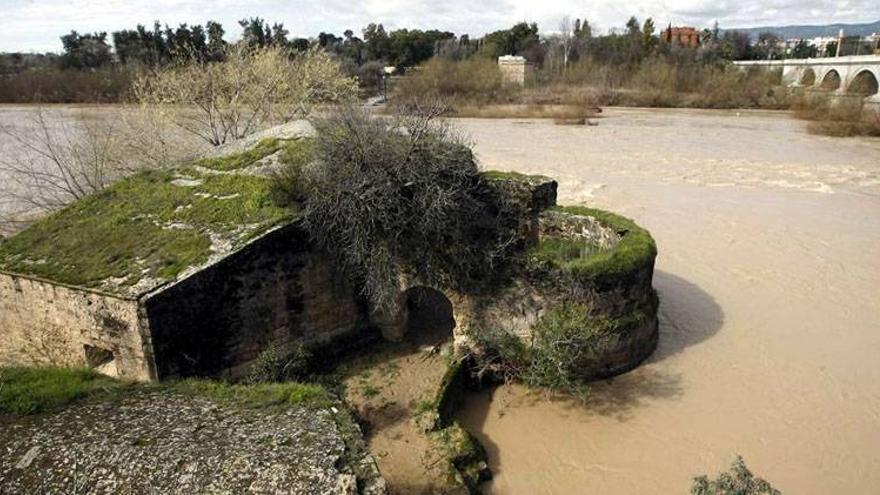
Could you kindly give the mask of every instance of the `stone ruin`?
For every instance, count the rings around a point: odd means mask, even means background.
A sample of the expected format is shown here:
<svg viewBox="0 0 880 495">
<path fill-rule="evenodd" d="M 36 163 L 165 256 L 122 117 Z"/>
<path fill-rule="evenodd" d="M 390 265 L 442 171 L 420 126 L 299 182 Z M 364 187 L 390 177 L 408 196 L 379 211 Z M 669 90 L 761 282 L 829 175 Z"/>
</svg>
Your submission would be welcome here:
<svg viewBox="0 0 880 495">
<path fill-rule="evenodd" d="M 245 219 L 220 229 L 212 223 L 209 254 L 169 274 L 166 260 L 153 266 L 142 259 L 128 260 L 138 269 L 123 275 L 73 284 L 78 266 L 57 266 L 58 273 L 74 273 L 54 280 L 45 267 L 55 262 L 51 248 L 37 257 L 16 248 L 15 236 L 0 247 L 0 365 L 65 364 L 90 366 L 108 374 L 144 382 L 187 376 L 240 377 L 259 354 L 275 343 L 298 341 L 332 352 L 366 343 L 382 336 L 390 341 L 402 338 L 407 327 L 407 304 L 392 314 L 372 310 L 351 284 L 338 275 L 330 258 L 313 247 L 299 217 L 282 215 L 265 217 L 261 224 Z M 455 321 L 454 338 L 456 346 L 467 346 L 471 333 L 490 326 L 529 340 L 531 329 L 544 312 L 566 298 L 576 297 L 602 315 L 620 321 L 616 343 L 602 362 L 602 375 L 612 375 L 632 368 L 653 352 L 657 342 L 657 299 L 651 284 L 656 250 L 649 234 L 629 220 L 600 210 L 556 207 L 556 181 L 543 177 L 487 172 L 486 178 L 500 189 L 516 190 L 528 203 L 523 235 L 526 246 L 539 246 L 544 239 L 559 238 L 579 241 L 598 250 L 574 269 L 531 262 L 509 284 L 490 295 L 463 294 L 437 287 L 451 303 Z M 264 168 L 274 152 L 269 148 L 256 164 L 236 170 L 210 170 L 210 164 L 161 176 L 154 183 L 173 196 L 182 188 L 198 189 L 190 181 L 210 183 L 213 177 L 248 177 L 248 170 Z M 156 210 L 177 212 L 205 206 L 219 209 L 230 196 L 246 205 L 255 200 L 245 191 L 221 195 L 195 191 L 191 203 Z M 151 235 L 175 236 L 187 233 L 188 223 L 162 224 L 152 219 Z M 415 279 L 401 279 L 399 297 L 404 301 L 425 284 Z M 75 205 L 28 228 L 38 230 L 61 220 Z M 98 251 L 107 239 L 79 238 L 75 242 L 91 244 Z M 150 238 L 142 236 L 135 241 L 149 244 Z"/>
</svg>

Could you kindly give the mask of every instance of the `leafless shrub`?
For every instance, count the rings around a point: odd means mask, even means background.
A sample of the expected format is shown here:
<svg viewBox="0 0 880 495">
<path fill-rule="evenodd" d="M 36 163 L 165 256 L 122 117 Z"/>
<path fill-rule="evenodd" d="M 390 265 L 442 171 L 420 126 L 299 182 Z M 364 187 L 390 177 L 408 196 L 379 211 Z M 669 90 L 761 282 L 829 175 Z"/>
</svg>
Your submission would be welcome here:
<svg viewBox="0 0 880 495">
<path fill-rule="evenodd" d="M 444 98 L 452 104 L 450 110 L 456 110 L 459 105 L 481 105 L 513 102 L 521 89 L 506 83 L 496 62 L 488 59 L 470 59 L 458 62 L 442 58 L 434 58 L 401 80 L 395 90 L 395 98 L 407 101 L 423 98 Z"/>
<path fill-rule="evenodd" d="M 0 159 L 0 230 L 11 232 L 36 217 L 58 209 L 75 200 L 102 190 L 114 181 L 140 169 L 171 166 L 192 155 L 196 148 L 193 143 L 172 135 L 167 127 L 163 126 L 158 115 L 150 109 L 129 107 L 113 111 L 109 118 L 100 112 L 91 112 L 86 108 L 71 115 L 62 111 L 48 111 L 38 106 L 23 123 L 0 126 L 0 135 L 8 144 Z"/>
<path fill-rule="evenodd" d="M 880 137 L 880 109 L 866 107 L 861 98 L 856 96 L 836 97 L 828 95 L 815 94 L 808 97 L 804 97 L 798 100 L 794 107 L 796 116 L 809 122 L 807 128 L 810 133 L 839 137 L 864 136 Z"/>
<path fill-rule="evenodd" d="M 308 115 L 316 103 L 345 101 L 353 97 L 357 90 L 356 80 L 341 75 L 339 64 L 317 47 L 294 55 L 282 48 L 270 47 L 255 49 L 239 46 L 230 49 L 223 62 L 202 62 L 190 60 L 181 65 L 158 68 L 137 78 L 133 85 L 134 99 L 144 105 L 156 106 L 176 125 L 213 145 L 217 145 L 252 134 L 266 125 Z"/>
<path fill-rule="evenodd" d="M 436 286 L 460 286 L 490 272 L 509 247 L 513 234 L 499 229 L 498 219 L 486 205 L 482 182 L 471 152 L 462 138 L 437 118 L 444 110 L 443 105 L 412 103 L 406 111 L 388 119 L 374 118 L 361 108 L 349 107 L 315 123 L 317 131 L 315 150 L 317 161 L 302 172 L 306 186 L 304 218 L 312 239 L 335 256 L 348 274 L 363 286 L 363 292 L 376 308 L 394 308 L 398 302 L 398 282 L 401 276 L 410 275 Z"/>
<path fill-rule="evenodd" d="M 711 480 L 706 476 L 695 477 L 691 490 L 691 495 L 780 495 L 780 491 L 772 487 L 770 483 L 765 480 L 755 476 L 747 467 L 742 457 L 738 455 L 733 462 L 729 471 L 722 473 L 715 479 Z"/>
</svg>

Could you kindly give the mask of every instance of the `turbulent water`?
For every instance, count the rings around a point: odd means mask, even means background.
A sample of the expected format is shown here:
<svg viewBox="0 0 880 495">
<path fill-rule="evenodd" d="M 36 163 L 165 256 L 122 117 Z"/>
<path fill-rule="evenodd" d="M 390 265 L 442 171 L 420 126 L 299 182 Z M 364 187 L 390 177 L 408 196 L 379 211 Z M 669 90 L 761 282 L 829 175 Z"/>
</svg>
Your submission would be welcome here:
<svg viewBox="0 0 880 495">
<path fill-rule="evenodd" d="M 461 120 L 459 124 L 472 138 L 483 167 L 551 175 L 560 179 L 560 203 L 585 203 L 623 213 L 653 231 L 659 250 L 654 283 L 661 297 L 659 349 L 642 368 L 597 386 L 586 405 L 563 401 L 549 401 L 513 386 L 470 396 L 461 417 L 487 447 L 495 477 L 486 492 L 497 494 L 588 493 L 687 493 L 693 476 L 724 471 L 737 453 L 743 455 L 749 467 L 788 494 L 877 493 L 880 488 L 880 158 L 880 140 L 838 139 L 808 135 L 802 123 L 780 113 L 632 110 L 611 110 L 593 127 L 568 127 L 539 122 Z"/>
</svg>

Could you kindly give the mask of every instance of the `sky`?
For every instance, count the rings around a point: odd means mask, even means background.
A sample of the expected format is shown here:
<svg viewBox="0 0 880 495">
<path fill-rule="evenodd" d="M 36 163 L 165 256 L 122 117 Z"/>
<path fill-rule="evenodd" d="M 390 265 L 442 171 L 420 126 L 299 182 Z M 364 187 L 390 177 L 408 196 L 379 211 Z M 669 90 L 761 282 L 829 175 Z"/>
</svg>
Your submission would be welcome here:
<svg viewBox="0 0 880 495">
<path fill-rule="evenodd" d="M 253 16 L 262 17 L 271 23 L 280 22 L 296 37 L 312 37 L 323 31 L 338 34 L 349 28 L 358 33 L 369 22 L 383 23 L 386 29 L 407 28 L 434 28 L 476 36 L 510 26 L 519 21 L 537 22 L 542 32 L 557 30 L 562 17 L 587 18 L 594 27 L 602 31 L 622 26 L 632 14 L 641 21 L 652 16 L 657 26 L 669 24 L 708 27 L 716 20 L 725 28 L 775 25 L 868 22 L 880 19 L 880 0 L 608 0 L 349 0 L 0 0 L 0 51 L 40 52 L 61 50 L 59 37 L 73 29 L 81 32 L 112 31 L 144 24 L 150 26 L 155 19 L 175 27 L 178 23 L 203 24 L 208 20 L 220 21 L 227 30 L 227 39 L 234 40 L 240 31 L 236 20 Z"/>
</svg>

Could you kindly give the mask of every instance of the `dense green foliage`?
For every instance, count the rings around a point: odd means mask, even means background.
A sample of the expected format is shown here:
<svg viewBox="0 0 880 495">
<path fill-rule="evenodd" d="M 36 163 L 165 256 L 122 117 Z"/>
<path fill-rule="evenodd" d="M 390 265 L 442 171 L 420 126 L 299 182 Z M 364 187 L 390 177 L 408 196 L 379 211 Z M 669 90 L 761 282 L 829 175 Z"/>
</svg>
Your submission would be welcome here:
<svg viewBox="0 0 880 495">
<path fill-rule="evenodd" d="M 523 381 L 530 386 L 547 388 L 582 395 L 585 381 L 594 378 L 600 370 L 600 364 L 607 351 L 616 341 L 615 322 L 607 318 L 597 315 L 586 305 L 575 303 L 563 303 L 545 312 L 533 328 L 533 339 L 529 353 L 529 364 L 522 376 Z"/>
<path fill-rule="evenodd" d="M 41 368 L 0 368 L 0 414 L 33 414 L 48 411 L 94 394 L 107 392 L 121 387 L 122 383 L 103 376 L 93 370 L 85 368 Z"/>
<path fill-rule="evenodd" d="M 291 218 L 295 211 L 276 204 L 272 197 L 272 180 L 259 176 L 201 173 L 190 166 L 176 171 L 148 171 L 131 177 L 48 216 L 0 244 L 0 269 L 36 276 L 74 285 L 99 288 L 109 279 L 116 279 L 119 285 L 130 286 L 147 277 L 162 280 L 171 279 L 188 267 L 205 262 L 211 252 L 212 235 L 227 239 L 236 247 L 271 227 Z M 200 164 L 220 168 L 235 168 L 262 158 L 262 154 L 274 152 L 280 142 L 263 142 L 257 149 L 223 159 L 204 161 Z M 285 145 L 297 146 L 295 141 Z"/>
<path fill-rule="evenodd" d="M 722 473 L 715 480 L 709 480 L 707 476 L 695 477 L 691 490 L 691 495 L 781 495 L 780 491 L 772 487 L 769 482 L 755 476 L 746 466 L 742 457 L 738 455 L 733 462 L 729 471 Z"/>
</svg>

